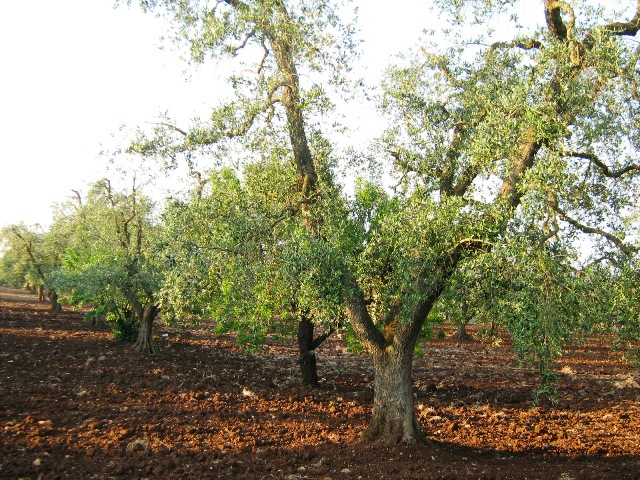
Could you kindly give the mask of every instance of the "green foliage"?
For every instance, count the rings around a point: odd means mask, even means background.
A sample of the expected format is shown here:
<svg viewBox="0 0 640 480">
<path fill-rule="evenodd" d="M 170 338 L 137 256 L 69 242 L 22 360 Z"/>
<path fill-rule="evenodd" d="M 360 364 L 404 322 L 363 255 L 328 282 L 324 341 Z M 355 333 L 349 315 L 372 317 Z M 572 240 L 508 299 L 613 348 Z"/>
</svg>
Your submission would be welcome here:
<svg viewBox="0 0 640 480">
<path fill-rule="evenodd" d="M 20 288 L 26 285 L 33 287 L 51 288 L 50 276 L 59 264 L 59 255 L 63 248 L 65 239 L 53 232 L 44 231 L 39 225 L 29 227 L 23 224 L 4 227 L 0 232 L 0 243 L 2 254 L 0 258 L 0 280 L 15 288 Z"/>
<path fill-rule="evenodd" d="M 295 182 L 295 172 L 288 166 L 276 160 L 265 164 L 247 164 L 241 177 L 228 168 L 212 172 L 203 188 L 196 188 L 186 201 L 173 201 L 168 204 L 163 215 L 168 229 L 165 256 L 172 259 L 173 265 L 167 275 L 163 291 L 163 305 L 166 314 L 179 318 L 190 314 L 216 319 L 216 332 L 236 330 L 240 342 L 254 344 L 263 342 L 267 329 L 283 333 L 291 333 L 298 313 L 303 312 L 320 324 L 335 325 L 338 319 L 343 317 L 341 285 L 335 275 L 335 265 L 332 261 L 334 250 L 328 243 L 319 241 L 295 220 L 297 205 L 295 191 L 289 189 Z"/>
<path fill-rule="evenodd" d="M 112 329 L 114 337 L 117 341 L 134 342 L 138 339 L 139 324 L 135 317 L 126 318 L 125 316 L 115 315 L 107 315 L 106 320 L 112 324 Z"/>
</svg>

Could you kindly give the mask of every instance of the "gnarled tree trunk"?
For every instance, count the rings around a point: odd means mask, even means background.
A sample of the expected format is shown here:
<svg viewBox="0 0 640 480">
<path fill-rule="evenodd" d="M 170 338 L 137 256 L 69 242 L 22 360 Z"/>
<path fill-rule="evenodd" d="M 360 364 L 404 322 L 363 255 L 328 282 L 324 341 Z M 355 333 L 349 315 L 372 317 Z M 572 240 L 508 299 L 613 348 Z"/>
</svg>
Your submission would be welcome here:
<svg viewBox="0 0 640 480">
<path fill-rule="evenodd" d="M 469 341 L 473 340 L 473 337 L 466 331 L 466 327 L 467 323 L 463 321 L 458 321 L 460 322 L 456 322 L 456 326 L 457 330 L 455 334 L 453 334 L 451 338 L 458 340 L 465 341 Z"/>
<path fill-rule="evenodd" d="M 139 319 L 139 328 L 137 341 L 135 343 L 133 349 L 142 353 L 154 353 L 158 351 L 153 340 L 153 323 L 159 312 L 158 307 L 152 303 L 149 303 L 145 308 L 142 315 Z"/>
<path fill-rule="evenodd" d="M 46 293 L 50 301 L 52 311 L 58 313 L 62 311 L 62 306 L 59 302 L 59 296 L 56 291 L 50 290 Z"/>
<path fill-rule="evenodd" d="M 41 303 L 42 302 L 44 302 L 44 296 L 45 298 L 44 291 L 44 286 L 40 284 L 38 285 L 37 286 L 37 301 Z"/>
<path fill-rule="evenodd" d="M 427 441 L 415 415 L 412 382 L 412 362 L 414 350 L 422 327 L 435 302 L 442 292 L 455 266 L 455 259 L 451 259 L 447 268 L 441 268 L 439 277 L 434 279 L 429 292 L 424 299 L 416 304 L 412 317 L 404 322 L 393 319 L 387 323 L 383 331 L 374 324 L 368 311 L 363 292 L 353 277 L 346 277 L 347 281 L 351 280 L 347 297 L 347 312 L 356 333 L 371 356 L 374 369 L 374 403 L 371 421 L 362 435 L 362 441 L 391 444 L 404 443 L 413 444 Z"/>
<path fill-rule="evenodd" d="M 414 345 L 399 345 L 399 349 L 394 345 L 381 352 L 376 352 L 372 354 L 374 370 L 374 403 L 371 421 L 362 435 L 362 440 L 369 442 L 381 442 L 390 444 L 426 442 L 426 438 L 416 418 L 414 407 L 414 398 L 412 386 L 412 358 Z"/>
</svg>

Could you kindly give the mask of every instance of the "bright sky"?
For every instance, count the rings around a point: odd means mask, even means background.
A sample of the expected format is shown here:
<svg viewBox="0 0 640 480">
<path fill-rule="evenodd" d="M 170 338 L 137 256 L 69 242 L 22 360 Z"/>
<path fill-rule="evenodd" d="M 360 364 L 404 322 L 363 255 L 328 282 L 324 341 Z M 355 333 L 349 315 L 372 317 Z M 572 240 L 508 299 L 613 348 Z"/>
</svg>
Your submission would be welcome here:
<svg viewBox="0 0 640 480">
<path fill-rule="evenodd" d="M 18 222 L 47 224 L 51 218 L 50 204 L 64 201 L 73 189 L 84 189 L 87 183 L 105 176 L 106 161 L 98 155 L 105 145 L 111 145 L 112 137 L 123 124 L 131 127 L 152 120 L 159 112 L 167 111 L 175 118 L 186 120 L 197 115 L 207 115 L 207 107 L 214 104 L 219 94 L 214 67 L 191 70 L 191 80 L 187 82 L 186 66 L 174 52 L 159 49 L 160 37 L 167 31 L 162 21 L 135 8 L 113 8 L 113 0 L 32 0 L 3 2 L 0 14 L 0 226 Z M 371 66 L 373 76 L 396 53 L 415 46 L 430 17 L 428 0 L 404 0 L 389 8 L 389 3 L 382 0 L 356 0 L 360 7 L 361 26 L 365 39 L 363 63 Z"/>
</svg>

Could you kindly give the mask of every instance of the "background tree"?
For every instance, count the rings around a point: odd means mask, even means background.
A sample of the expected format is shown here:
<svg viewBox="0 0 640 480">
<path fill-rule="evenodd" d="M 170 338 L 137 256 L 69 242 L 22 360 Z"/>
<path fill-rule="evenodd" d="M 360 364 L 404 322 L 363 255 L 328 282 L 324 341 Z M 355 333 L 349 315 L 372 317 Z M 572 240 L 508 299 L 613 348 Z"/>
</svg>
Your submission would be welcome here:
<svg viewBox="0 0 640 480">
<path fill-rule="evenodd" d="M 440 322 L 451 322 L 456 328 L 456 332 L 450 337 L 462 341 L 470 341 L 474 339 L 468 332 L 466 327 L 475 319 L 475 323 L 484 320 L 490 321 L 490 317 L 485 313 L 490 309 L 491 295 L 491 284 L 485 281 L 484 272 L 472 258 L 466 265 L 462 266 L 450 280 L 437 305 L 434 312 Z"/>
<path fill-rule="evenodd" d="M 112 324 L 117 337 L 136 341 L 134 348 L 141 352 L 151 353 L 155 351 L 152 335 L 153 323 L 159 312 L 159 293 L 163 272 L 163 264 L 154 251 L 154 242 L 160 240 L 157 226 L 152 217 L 152 203 L 142 195 L 134 181 L 130 193 L 116 191 L 109 180 L 104 179 L 92 185 L 84 202 L 78 194 L 78 202 L 55 219 L 54 226 L 72 225 L 74 233 L 62 258 L 62 267 L 56 272 L 54 281 L 59 290 L 65 293 L 64 300 L 70 304 L 91 306 L 90 315 L 105 316 Z"/>
<path fill-rule="evenodd" d="M 3 228 L 0 237 L 3 244 L 3 254 L 0 260 L 0 278 L 9 285 L 16 288 L 27 286 L 36 290 L 40 302 L 44 301 L 45 293 L 49 296 L 52 310 L 60 311 L 61 307 L 58 301 L 58 295 L 50 280 L 51 273 L 60 265 L 59 257 L 64 247 L 64 238 L 43 230 L 40 226 L 27 227 L 24 223 Z"/>
</svg>

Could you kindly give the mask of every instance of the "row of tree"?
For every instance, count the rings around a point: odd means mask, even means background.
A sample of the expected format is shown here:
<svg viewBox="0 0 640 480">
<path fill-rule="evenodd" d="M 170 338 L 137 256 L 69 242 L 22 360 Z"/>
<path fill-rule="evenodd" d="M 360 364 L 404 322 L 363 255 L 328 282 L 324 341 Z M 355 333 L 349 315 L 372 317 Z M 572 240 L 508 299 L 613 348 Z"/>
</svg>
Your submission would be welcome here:
<svg viewBox="0 0 640 480">
<path fill-rule="evenodd" d="M 115 325 L 123 337 L 138 325 L 137 349 L 154 351 L 150 328 L 160 310 L 166 320 L 193 321 L 211 317 L 219 329 L 237 329 L 241 340 L 256 344 L 273 329 L 297 334 L 303 378 L 309 385 L 317 382 L 314 350 L 337 328 L 345 327 L 369 356 L 375 372 L 373 416 L 363 438 L 369 440 L 414 442 L 425 438 L 414 413 L 411 371 L 413 355 L 430 322 L 447 317 L 463 325 L 472 318 L 508 328 L 520 357 L 534 362 L 545 387 L 552 374 L 552 362 L 570 340 L 595 331 L 614 334 L 619 345 L 636 346 L 639 334 L 635 213 L 639 187 L 637 67 L 640 51 L 634 38 L 640 27 L 640 1 L 617 12 L 593 2 L 578 4 L 553 0 L 541 1 L 542 25 L 520 24 L 517 0 L 434 1 L 447 34 L 424 46 L 416 56 L 389 69 L 376 100 L 389 127 L 360 165 L 361 178 L 345 188 L 340 170 L 347 160 L 326 123 L 336 102 L 348 103 L 362 82 L 350 80 L 350 68 L 358 58 L 354 27 L 345 21 L 345 5 L 319 0 L 221 0 L 215 1 L 141 0 L 142 8 L 165 15 L 172 24 L 177 46 L 185 46 L 193 62 L 230 58 L 237 68 L 230 80 L 236 97 L 213 108 L 211 116 L 184 127 L 165 117 L 150 131 L 141 130 L 126 152 L 167 166 L 188 165 L 196 180 L 190 191 L 167 201 L 159 218 L 134 183 L 127 191 L 115 191 L 105 179 L 58 211 L 50 230 L 39 235 L 20 226 L 5 230 L 4 279 L 23 268 L 17 250 L 31 252 L 28 283 L 47 286 L 73 304 L 91 304 L 93 313 Z M 514 39 L 496 39 L 491 30 L 512 21 Z M 209 162 L 206 173 L 199 173 L 201 160 Z M 47 247 L 38 255 L 33 248 L 38 242 Z"/>
</svg>

